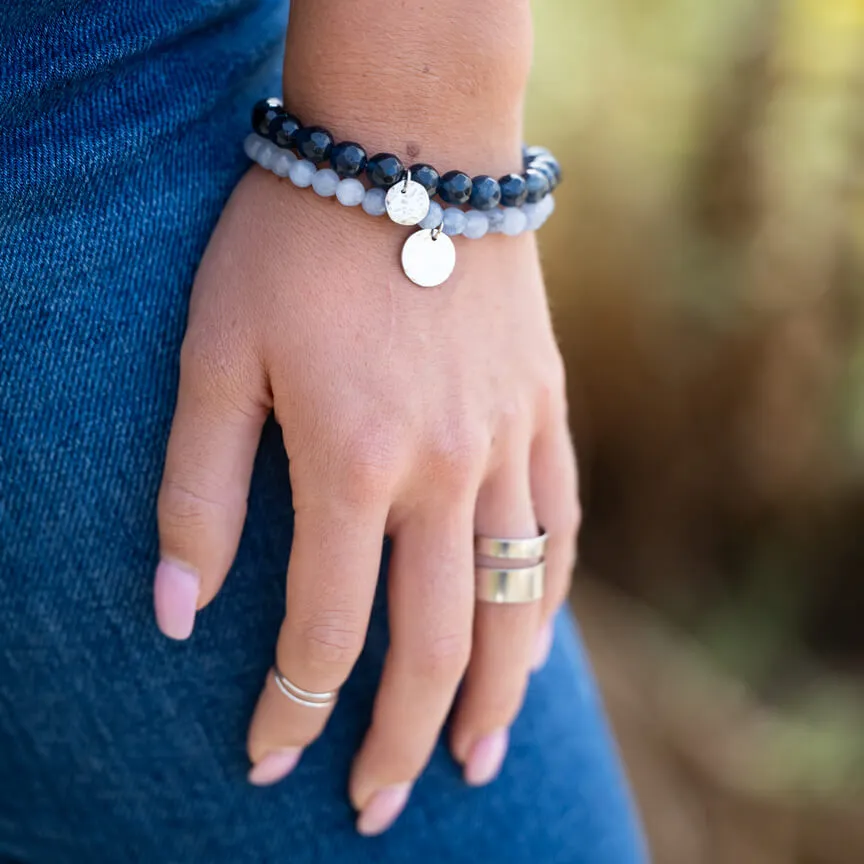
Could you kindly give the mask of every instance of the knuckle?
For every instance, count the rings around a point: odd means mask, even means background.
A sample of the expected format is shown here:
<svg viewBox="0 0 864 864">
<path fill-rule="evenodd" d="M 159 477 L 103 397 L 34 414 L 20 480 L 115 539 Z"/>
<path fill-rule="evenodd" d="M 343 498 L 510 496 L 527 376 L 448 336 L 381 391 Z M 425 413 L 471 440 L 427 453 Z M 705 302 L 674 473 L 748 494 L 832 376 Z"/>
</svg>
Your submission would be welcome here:
<svg viewBox="0 0 864 864">
<path fill-rule="evenodd" d="M 364 638 L 360 623 L 355 616 L 345 612 L 328 611 L 319 613 L 303 623 L 300 628 L 300 642 L 304 660 L 311 665 L 322 667 L 349 667 L 353 665 L 362 650 Z"/>
<path fill-rule="evenodd" d="M 464 673 L 469 661 L 471 648 L 470 637 L 465 634 L 438 634 L 418 651 L 413 664 L 415 672 L 425 680 L 438 681 L 446 683 L 460 679 Z"/>
<path fill-rule="evenodd" d="M 166 479 L 161 488 L 157 504 L 158 520 L 162 531 L 190 531 L 203 529 L 215 521 L 224 522 L 228 515 L 229 507 L 226 503 L 202 490 L 195 489 L 191 483 L 185 482 L 179 478 Z"/>
<path fill-rule="evenodd" d="M 366 440 L 353 446 L 346 462 L 341 469 L 343 486 L 350 500 L 362 505 L 385 498 L 390 493 L 397 471 L 396 449 L 391 442 L 384 440 Z"/>
<path fill-rule="evenodd" d="M 480 473 L 488 455 L 488 447 L 482 435 L 467 427 L 446 430 L 435 438 L 430 447 L 429 457 L 433 475 L 439 483 L 449 490 L 461 491 L 471 487 Z"/>
</svg>

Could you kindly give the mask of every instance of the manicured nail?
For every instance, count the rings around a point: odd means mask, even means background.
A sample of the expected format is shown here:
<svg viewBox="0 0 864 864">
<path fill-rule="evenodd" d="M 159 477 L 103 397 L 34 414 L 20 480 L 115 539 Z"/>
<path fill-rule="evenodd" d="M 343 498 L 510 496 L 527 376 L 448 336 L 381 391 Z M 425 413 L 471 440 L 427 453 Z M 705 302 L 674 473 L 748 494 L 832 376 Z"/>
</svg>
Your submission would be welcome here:
<svg viewBox="0 0 864 864">
<path fill-rule="evenodd" d="M 405 807 L 412 787 L 411 783 L 403 783 L 383 788 L 373 795 L 359 816 L 356 825 L 357 831 L 363 836 L 373 836 L 381 833 L 390 827 Z"/>
<path fill-rule="evenodd" d="M 161 560 L 157 568 L 154 585 L 154 605 L 157 624 L 164 635 L 177 640 L 186 639 L 192 634 L 199 591 L 199 578 L 197 574 L 171 561 Z"/>
<path fill-rule="evenodd" d="M 500 729 L 478 740 L 474 745 L 465 764 L 464 777 L 466 784 L 473 786 L 482 786 L 492 781 L 500 771 L 507 750 L 509 739 L 509 733 L 507 729 Z"/>
<path fill-rule="evenodd" d="M 298 763 L 302 752 L 302 748 L 292 747 L 271 751 L 250 769 L 247 778 L 250 783 L 257 786 L 266 786 L 271 785 L 283 779 L 291 773 Z"/>
<path fill-rule="evenodd" d="M 535 643 L 534 656 L 532 664 L 532 671 L 536 671 L 543 667 L 548 659 L 553 641 L 554 629 L 552 623 L 548 622 L 539 633 Z"/>
</svg>

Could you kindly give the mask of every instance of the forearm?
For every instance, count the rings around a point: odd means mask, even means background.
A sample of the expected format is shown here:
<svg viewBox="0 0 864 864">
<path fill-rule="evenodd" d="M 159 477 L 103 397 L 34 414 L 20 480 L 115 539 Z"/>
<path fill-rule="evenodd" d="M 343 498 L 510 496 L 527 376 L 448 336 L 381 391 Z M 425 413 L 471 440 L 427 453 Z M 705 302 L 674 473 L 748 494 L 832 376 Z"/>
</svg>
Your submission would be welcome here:
<svg viewBox="0 0 864 864">
<path fill-rule="evenodd" d="M 457 168 L 470 174 L 487 173 L 494 176 L 519 169 L 524 93 L 531 60 L 532 36 L 529 0 L 434 0 L 430 2 L 396 2 L 392 0 L 293 0 L 286 46 L 284 102 L 307 123 L 324 125 L 340 140 L 359 140 L 370 154 L 387 150 L 410 162 L 427 161 L 443 170 Z"/>
</svg>

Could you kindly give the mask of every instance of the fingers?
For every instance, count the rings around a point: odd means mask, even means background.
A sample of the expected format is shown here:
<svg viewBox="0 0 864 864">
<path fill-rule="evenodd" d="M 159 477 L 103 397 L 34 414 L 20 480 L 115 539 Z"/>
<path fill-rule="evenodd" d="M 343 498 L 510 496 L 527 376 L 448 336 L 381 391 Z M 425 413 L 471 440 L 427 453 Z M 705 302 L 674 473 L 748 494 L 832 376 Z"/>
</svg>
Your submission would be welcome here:
<svg viewBox="0 0 864 864">
<path fill-rule="evenodd" d="M 340 502 L 336 492 L 320 499 L 322 504 L 297 511 L 288 572 L 286 614 L 276 648 L 277 668 L 295 687 L 313 693 L 336 691 L 344 683 L 363 647 L 379 569 L 388 507 L 384 498 L 364 505 Z M 269 673 L 250 727 L 247 750 L 253 766 L 249 776 L 251 782 L 262 785 L 278 781 L 293 769 L 303 748 L 322 732 L 333 706 L 313 707 L 296 702 L 279 689 L 273 675 Z"/>
<path fill-rule="evenodd" d="M 183 640 L 192 633 L 196 610 L 207 604 L 217 593 L 234 558 L 243 525 L 252 469 L 263 425 L 269 411 L 264 373 L 254 360 L 214 356 L 212 352 L 221 346 L 199 348 L 201 341 L 188 337 L 182 349 L 178 400 L 168 444 L 165 467 L 158 499 L 160 558 L 154 585 L 154 601 L 157 623 L 166 636 Z"/>
<path fill-rule="evenodd" d="M 554 614 L 568 596 L 576 554 L 577 533 L 580 519 L 578 497 L 576 460 L 566 418 L 566 410 L 562 410 L 550 418 L 535 438 L 531 453 L 531 486 L 537 520 L 548 535 L 546 554 L 546 583 L 541 608 L 542 623 L 535 649 L 535 668 L 542 665 L 550 648 Z"/>
<path fill-rule="evenodd" d="M 540 615 L 539 603 L 494 603 L 480 601 L 476 603 L 472 655 L 453 721 L 451 745 L 454 756 L 464 767 L 466 781 L 474 786 L 487 783 L 498 773 L 507 749 L 509 727 L 521 707 L 529 675 Z M 537 526 L 531 502 L 528 468 L 528 448 L 525 440 L 511 447 L 507 459 L 489 478 L 481 489 L 476 506 L 475 528 L 478 535 L 502 538 L 529 538 L 537 535 Z M 537 561 L 498 561 L 497 566 L 520 567 Z"/>
<path fill-rule="evenodd" d="M 353 767 L 350 788 L 350 798 L 359 812 L 358 831 L 374 835 L 386 829 L 404 808 L 412 784 L 430 757 L 466 666 L 471 648 L 471 627 L 473 607 L 473 494 L 461 503 L 432 506 L 410 518 L 394 535 L 389 581 L 389 602 L 391 643 L 374 709 L 373 721 Z"/>
</svg>

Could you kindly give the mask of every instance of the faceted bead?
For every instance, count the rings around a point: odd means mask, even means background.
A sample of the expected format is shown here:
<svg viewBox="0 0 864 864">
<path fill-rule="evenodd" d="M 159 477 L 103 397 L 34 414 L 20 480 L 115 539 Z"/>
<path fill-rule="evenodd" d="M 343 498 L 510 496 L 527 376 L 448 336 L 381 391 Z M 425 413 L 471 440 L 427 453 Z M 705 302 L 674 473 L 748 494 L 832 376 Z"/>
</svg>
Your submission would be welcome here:
<svg viewBox="0 0 864 864">
<path fill-rule="evenodd" d="M 520 174 L 510 173 L 500 178 L 499 183 L 501 190 L 501 204 L 506 207 L 516 207 L 522 205 L 525 201 L 528 194 L 528 188 L 524 177 Z"/>
<path fill-rule="evenodd" d="M 282 111 L 282 103 L 278 98 L 273 97 L 261 100 L 253 106 L 251 118 L 252 128 L 261 136 L 267 137 L 269 133 L 269 128 L 270 124 L 276 115 Z"/>
<path fill-rule="evenodd" d="M 496 208 L 489 211 L 486 214 L 489 225 L 488 233 L 500 233 L 504 219 L 504 215 L 506 211 L 500 208 Z"/>
<path fill-rule="evenodd" d="M 549 192 L 553 191 L 559 185 L 561 177 L 560 167 L 551 156 L 547 158 L 539 158 L 534 160 L 531 164 L 531 168 L 539 171 L 545 175 L 549 183 Z"/>
<path fill-rule="evenodd" d="M 449 236 L 456 236 L 462 233 L 466 224 L 466 216 L 463 211 L 455 207 L 446 207 L 443 212 L 443 232 Z"/>
<path fill-rule="evenodd" d="M 317 126 L 300 128 L 295 134 L 295 145 L 301 156 L 316 165 L 329 160 L 333 145 L 333 137 L 325 128 Z"/>
<path fill-rule="evenodd" d="M 362 203 L 366 190 L 361 181 L 355 178 L 346 178 L 339 181 L 336 191 L 336 196 L 340 203 L 345 206 L 356 206 Z"/>
<path fill-rule="evenodd" d="M 324 168 L 317 171 L 313 179 L 312 184 L 313 189 L 320 197 L 330 197 L 335 195 L 340 180 L 335 171 L 329 168 Z"/>
<path fill-rule="evenodd" d="M 388 189 L 404 177 L 404 167 L 400 159 L 391 153 L 379 153 L 369 159 L 366 166 L 366 174 L 373 186 L 383 189 Z"/>
<path fill-rule="evenodd" d="M 477 210 L 469 210 L 465 215 L 466 222 L 463 231 L 464 236 L 473 239 L 478 239 L 484 236 L 489 230 L 489 221 L 485 212 L 481 212 Z"/>
<path fill-rule="evenodd" d="M 290 166 L 289 177 L 292 183 L 299 188 L 306 188 L 312 184 L 317 169 L 313 163 L 304 159 L 299 159 Z"/>
<path fill-rule="evenodd" d="M 520 208 L 507 208 L 504 212 L 503 221 L 501 227 L 501 232 L 509 236 L 515 236 L 525 230 L 527 223 L 527 218 Z"/>
<path fill-rule="evenodd" d="M 289 177 L 291 167 L 297 160 L 296 154 L 289 150 L 284 150 L 279 152 L 273 161 L 271 169 L 274 173 L 281 177 Z"/>
<path fill-rule="evenodd" d="M 441 225 L 443 220 L 443 209 L 438 202 L 431 201 L 428 213 L 418 224 L 421 229 L 434 229 Z"/>
<path fill-rule="evenodd" d="M 440 180 L 440 176 L 436 169 L 429 165 L 424 163 L 417 163 L 409 167 L 411 175 L 411 179 L 424 187 L 431 198 L 437 193 L 438 187 Z"/>
<path fill-rule="evenodd" d="M 365 191 L 364 197 L 362 203 L 363 210 L 368 214 L 374 216 L 378 216 L 383 215 L 386 211 L 385 201 L 386 193 L 384 189 L 378 188 L 373 188 Z"/>
<path fill-rule="evenodd" d="M 532 161 L 538 158 L 550 155 L 550 151 L 546 148 L 541 146 L 531 146 L 523 148 L 523 167 L 526 168 L 531 167 Z"/>
<path fill-rule="evenodd" d="M 546 196 L 549 191 L 549 182 L 546 176 L 539 171 L 533 168 L 527 168 L 524 174 L 527 188 L 526 201 L 530 203 L 536 203 Z"/>
<path fill-rule="evenodd" d="M 489 210 L 497 206 L 501 200 L 501 188 L 497 180 L 487 175 L 478 175 L 472 179 L 472 189 L 469 200 L 472 207 L 481 211 Z"/>
<path fill-rule="evenodd" d="M 439 197 L 447 203 L 459 205 L 468 203 L 472 189 L 472 182 L 470 177 L 463 172 L 453 170 L 444 174 L 439 182 L 438 193 Z"/>
<path fill-rule="evenodd" d="M 354 142 L 341 142 L 333 147 L 330 156 L 331 166 L 341 178 L 356 178 L 366 169 L 367 161 L 367 154 L 362 146 Z"/>
<path fill-rule="evenodd" d="M 295 146 L 295 135 L 302 125 L 299 119 L 295 116 L 287 112 L 283 111 L 276 115 L 270 123 L 268 135 L 270 139 L 280 147 L 289 149 Z"/>
</svg>

